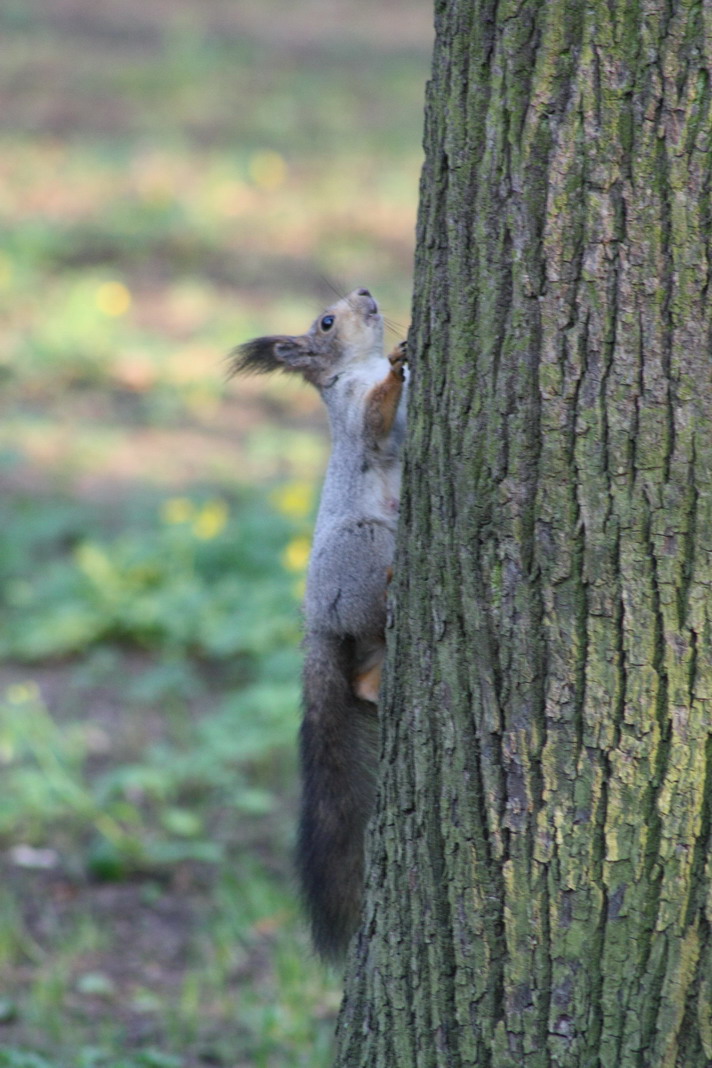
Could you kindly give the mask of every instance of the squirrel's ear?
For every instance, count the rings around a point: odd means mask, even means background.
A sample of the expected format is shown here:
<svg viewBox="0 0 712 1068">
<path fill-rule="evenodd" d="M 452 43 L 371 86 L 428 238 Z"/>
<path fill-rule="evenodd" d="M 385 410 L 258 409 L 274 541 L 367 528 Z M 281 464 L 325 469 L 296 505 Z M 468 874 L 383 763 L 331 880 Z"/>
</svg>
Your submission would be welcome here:
<svg viewBox="0 0 712 1068">
<path fill-rule="evenodd" d="M 303 339 L 286 336 L 269 336 L 251 340 L 233 350 L 230 355 L 231 365 L 230 375 L 245 373 L 268 373 L 279 370 L 303 370 L 304 359 L 307 355 Z"/>
</svg>

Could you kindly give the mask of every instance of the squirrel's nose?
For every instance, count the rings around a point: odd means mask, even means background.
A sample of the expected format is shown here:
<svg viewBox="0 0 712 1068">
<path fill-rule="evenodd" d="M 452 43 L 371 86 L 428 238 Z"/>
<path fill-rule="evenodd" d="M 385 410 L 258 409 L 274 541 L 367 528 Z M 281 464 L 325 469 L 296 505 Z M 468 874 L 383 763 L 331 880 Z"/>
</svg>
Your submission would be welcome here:
<svg viewBox="0 0 712 1068">
<path fill-rule="evenodd" d="M 369 290 L 365 288 L 361 288 L 357 290 L 357 295 L 363 296 L 366 297 L 371 297 L 371 294 Z"/>
</svg>

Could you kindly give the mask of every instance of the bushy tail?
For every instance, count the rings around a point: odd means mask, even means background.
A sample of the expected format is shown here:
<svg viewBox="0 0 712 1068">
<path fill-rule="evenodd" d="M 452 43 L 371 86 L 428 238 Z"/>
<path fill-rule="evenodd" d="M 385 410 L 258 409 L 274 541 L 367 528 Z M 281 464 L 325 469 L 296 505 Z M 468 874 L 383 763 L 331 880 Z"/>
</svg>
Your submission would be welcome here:
<svg viewBox="0 0 712 1068">
<path fill-rule="evenodd" d="M 342 959 L 359 919 L 364 871 L 364 831 L 373 806 L 375 788 L 377 724 L 375 705 L 357 698 L 352 688 L 354 653 L 352 640 L 312 633 L 307 636 L 304 675 L 304 716 L 300 737 L 302 793 L 297 853 L 297 865 L 315 947 L 323 958 L 335 961 Z"/>
</svg>

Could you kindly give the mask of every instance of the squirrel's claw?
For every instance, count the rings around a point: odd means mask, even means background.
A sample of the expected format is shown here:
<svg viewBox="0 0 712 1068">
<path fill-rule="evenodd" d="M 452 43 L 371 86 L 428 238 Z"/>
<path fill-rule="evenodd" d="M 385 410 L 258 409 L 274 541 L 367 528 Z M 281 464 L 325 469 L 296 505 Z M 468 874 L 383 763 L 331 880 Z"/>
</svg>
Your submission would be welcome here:
<svg viewBox="0 0 712 1068">
<path fill-rule="evenodd" d="M 404 340 L 397 344 L 388 356 L 392 371 L 397 374 L 401 379 L 404 378 L 404 366 L 408 363 L 407 346 L 407 341 Z"/>
</svg>

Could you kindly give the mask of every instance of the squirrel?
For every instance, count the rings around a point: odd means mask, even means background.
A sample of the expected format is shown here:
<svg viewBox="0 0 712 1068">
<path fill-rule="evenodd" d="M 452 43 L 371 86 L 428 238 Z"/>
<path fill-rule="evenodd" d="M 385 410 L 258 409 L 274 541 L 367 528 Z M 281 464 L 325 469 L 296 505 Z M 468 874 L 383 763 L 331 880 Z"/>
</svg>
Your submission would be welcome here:
<svg viewBox="0 0 712 1068">
<path fill-rule="evenodd" d="M 297 841 L 296 866 L 315 948 L 325 961 L 340 962 L 359 921 L 364 868 L 364 833 L 375 799 L 377 752 L 377 708 L 382 663 L 385 655 L 386 593 L 392 573 L 401 479 L 401 449 L 405 433 L 407 381 L 405 340 L 386 357 L 384 353 L 384 323 L 370 290 L 360 287 L 325 310 L 303 336 L 267 336 L 248 341 L 233 352 L 232 373 L 285 371 L 299 374 L 319 391 L 329 416 L 332 447 L 320 499 L 307 574 L 304 608 L 303 718 L 300 730 L 301 805 Z"/>
</svg>

